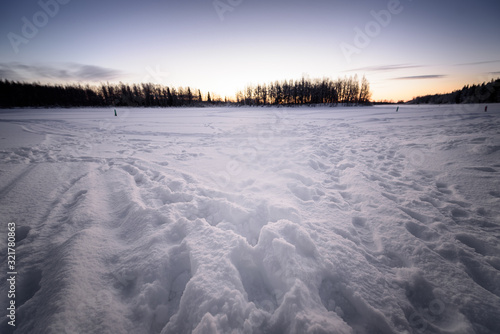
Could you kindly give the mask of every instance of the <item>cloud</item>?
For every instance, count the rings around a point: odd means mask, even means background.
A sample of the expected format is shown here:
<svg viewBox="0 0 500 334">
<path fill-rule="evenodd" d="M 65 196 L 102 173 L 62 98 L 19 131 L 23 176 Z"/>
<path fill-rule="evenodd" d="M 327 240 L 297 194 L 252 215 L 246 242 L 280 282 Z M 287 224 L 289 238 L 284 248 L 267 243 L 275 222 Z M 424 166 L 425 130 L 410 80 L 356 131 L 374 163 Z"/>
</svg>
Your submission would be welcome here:
<svg viewBox="0 0 500 334">
<path fill-rule="evenodd" d="M 31 82 L 39 80 L 53 82 L 97 82 L 117 79 L 121 77 L 124 73 L 118 70 L 97 66 L 91 65 L 70 63 L 54 65 L 30 65 L 14 62 L 8 63 L 0 63 L 0 78 L 17 81 L 26 81 Z"/>
<path fill-rule="evenodd" d="M 16 71 L 11 69 L 7 67 L 3 67 L 0 63 L 0 79 L 8 79 L 16 81 L 19 81 L 20 79 Z"/>
<path fill-rule="evenodd" d="M 447 75 L 418 75 L 416 76 L 408 76 L 393 78 L 393 80 L 412 80 L 429 79 L 439 79 L 447 77 Z"/>
<path fill-rule="evenodd" d="M 418 68 L 423 67 L 422 65 L 410 64 L 396 64 L 394 65 L 389 65 L 371 66 L 358 68 L 344 71 L 345 72 L 360 72 L 358 71 L 365 72 L 375 72 L 390 71 L 405 70 L 403 69 Z"/>
<path fill-rule="evenodd" d="M 97 66 L 89 65 L 80 65 L 80 67 L 75 73 L 76 75 L 84 80 L 95 81 L 96 78 L 99 78 L 99 80 L 106 80 L 113 79 L 119 77 L 122 73 L 119 71 L 113 69 L 105 68 Z"/>
<path fill-rule="evenodd" d="M 489 60 L 491 61 L 486 61 L 472 62 L 466 63 L 456 64 L 456 66 L 469 66 L 480 65 L 487 64 L 500 63 L 500 60 Z"/>
</svg>

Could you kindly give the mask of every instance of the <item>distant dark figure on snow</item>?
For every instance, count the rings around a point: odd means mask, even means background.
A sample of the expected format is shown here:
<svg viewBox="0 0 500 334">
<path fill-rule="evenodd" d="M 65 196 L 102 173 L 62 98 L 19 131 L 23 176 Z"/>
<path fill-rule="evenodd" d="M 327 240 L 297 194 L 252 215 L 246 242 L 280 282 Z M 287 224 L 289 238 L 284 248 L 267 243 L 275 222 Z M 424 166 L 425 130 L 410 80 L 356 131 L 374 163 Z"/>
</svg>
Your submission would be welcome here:
<svg viewBox="0 0 500 334">
<path fill-rule="evenodd" d="M 485 106 L 485 108 L 484 112 L 488 112 L 487 111 L 488 106 Z"/>
</svg>

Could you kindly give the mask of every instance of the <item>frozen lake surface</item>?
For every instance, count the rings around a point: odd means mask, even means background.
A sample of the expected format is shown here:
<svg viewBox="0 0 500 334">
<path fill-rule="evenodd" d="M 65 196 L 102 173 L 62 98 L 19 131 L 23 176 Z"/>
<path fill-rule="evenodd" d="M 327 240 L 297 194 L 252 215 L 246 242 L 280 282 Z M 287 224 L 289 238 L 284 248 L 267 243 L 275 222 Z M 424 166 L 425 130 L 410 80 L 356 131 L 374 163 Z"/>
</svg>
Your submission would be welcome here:
<svg viewBox="0 0 500 334">
<path fill-rule="evenodd" d="M 0 249 L 7 255 L 7 222 L 16 223 L 16 330 L 7 324 L 7 286 L 5 266 L 0 275 L 1 333 L 357 333 L 500 333 L 500 105 L 460 106 L 399 106 L 351 108 L 271 108 L 119 109 L 116 118 L 112 109 L 25 109 L 0 111 Z"/>
</svg>

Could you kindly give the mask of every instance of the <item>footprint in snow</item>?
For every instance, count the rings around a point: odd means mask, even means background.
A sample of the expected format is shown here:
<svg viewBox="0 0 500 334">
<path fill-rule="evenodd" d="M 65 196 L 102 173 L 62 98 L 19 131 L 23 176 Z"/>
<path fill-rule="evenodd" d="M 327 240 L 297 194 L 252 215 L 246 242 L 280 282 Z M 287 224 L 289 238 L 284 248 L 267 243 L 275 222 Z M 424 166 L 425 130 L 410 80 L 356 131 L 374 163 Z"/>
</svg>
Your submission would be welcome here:
<svg viewBox="0 0 500 334">
<path fill-rule="evenodd" d="M 379 247 L 378 246 L 375 240 L 373 231 L 367 219 L 362 217 L 356 216 L 352 218 L 352 224 L 355 230 L 355 234 L 359 237 L 363 246 L 367 249 L 373 251 L 377 251 Z"/>
</svg>

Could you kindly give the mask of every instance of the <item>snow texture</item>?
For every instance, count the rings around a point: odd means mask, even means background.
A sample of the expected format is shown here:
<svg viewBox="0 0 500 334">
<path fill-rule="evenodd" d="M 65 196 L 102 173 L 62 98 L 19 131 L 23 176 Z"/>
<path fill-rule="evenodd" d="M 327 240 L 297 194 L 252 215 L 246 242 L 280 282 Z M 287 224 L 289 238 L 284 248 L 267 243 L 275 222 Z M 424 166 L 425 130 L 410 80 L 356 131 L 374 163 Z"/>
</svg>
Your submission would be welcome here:
<svg viewBox="0 0 500 334">
<path fill-rule="evenodd" d="M 500 333 L 500 105 L 490 105 L 486 114 L 482 105 L 453 106 L 401 106 L 396 114 L 396 106 L 349 108 L 119 109 L 96 109 L 4 110 L 0 112 L 0 215 L 1 219 L 0 248 L 6 255 L 8 221 L 17 223 L 17 312 L 15 332 L 2 315 L 0 333 L 78 333 L 376 333 Z M 6 316 L 6 272 L 2 270 L 0 279 L 1 307 Z"/>
</svg>

